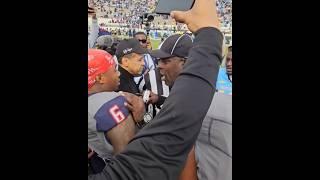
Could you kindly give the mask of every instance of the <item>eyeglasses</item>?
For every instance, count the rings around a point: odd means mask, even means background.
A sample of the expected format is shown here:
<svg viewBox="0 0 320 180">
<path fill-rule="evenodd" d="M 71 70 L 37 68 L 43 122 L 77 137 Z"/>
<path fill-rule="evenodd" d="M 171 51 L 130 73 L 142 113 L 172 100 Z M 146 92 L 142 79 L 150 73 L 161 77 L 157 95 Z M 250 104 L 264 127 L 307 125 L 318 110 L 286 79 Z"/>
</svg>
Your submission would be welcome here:
<svg viewBox="0 0 320 180">
<path fill-rule="evenodd" d="M 137 41 L 143 42 L 141 43 L 146 43 L 148 41 L 145 39 L 140 39 Z"/>
</svg>

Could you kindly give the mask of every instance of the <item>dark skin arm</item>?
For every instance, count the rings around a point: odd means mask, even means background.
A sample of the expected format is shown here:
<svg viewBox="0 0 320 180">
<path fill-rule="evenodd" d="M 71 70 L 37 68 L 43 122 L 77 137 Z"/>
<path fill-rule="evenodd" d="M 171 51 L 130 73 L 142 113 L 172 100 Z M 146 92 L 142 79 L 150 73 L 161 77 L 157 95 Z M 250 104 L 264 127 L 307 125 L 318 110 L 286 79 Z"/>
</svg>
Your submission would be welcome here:
<svg viewBox="0 0 320 180">
<path fill-rule="evenodd" d="M 129 115 L 126 120 L 119 124 L 118 125 L 107 132 L 107 136 L 111 143 L 114 149 L 114 154 L 117 154 L 123 150 L 131 139 L 132 139 L 135 134 L 136 130 L 136 126 L 135 123 L 140 122 L 143 118 L 143 116 L 145 112 L 145 107 L 142 98 L 137 96 L 130 93 L 122 92 L 119 93 L 125 97 L 127 101 L 125 105 L 131 112 L 132 115 Z"/>
<path fill-rule="evenodd" d="M 195 157 L 195 153 L 194 146 L 189 153 L 184 167 L 180 175 L 179 180 L 198 180 L 197 175 L 197 166 Z"/>
<path fill-rule="evenodd" d="M 135 134 L 135 123 L 131 115 L 129 115 L 126 120 L 125 120 L 107 132 L 106 134 L 111 143 L 113 147 L 114 148 L 113 153 L 116 154 L 120 153 L 126 146 L 131 139 L 132 139 Z"/>
</svg>

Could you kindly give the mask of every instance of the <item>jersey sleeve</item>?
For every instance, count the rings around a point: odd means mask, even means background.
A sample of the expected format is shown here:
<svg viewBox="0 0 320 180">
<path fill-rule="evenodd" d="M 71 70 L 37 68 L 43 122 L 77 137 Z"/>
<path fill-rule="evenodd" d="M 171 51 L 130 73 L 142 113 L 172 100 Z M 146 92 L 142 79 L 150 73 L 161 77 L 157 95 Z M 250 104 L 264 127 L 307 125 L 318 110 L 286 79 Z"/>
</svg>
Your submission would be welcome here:
<svg viewBox="0 0 320 180">
<path fill-rule="evenodd" d="M 122 122 L 123 121 L 129 116 L 129 110 L 125 107 L 124 102 L 126 102 L 125 98 L 122 96 L 118 96 L 103 104 L 96 113 L 94 117 L 96 121 L 96 127 L 98 132 L 106 132 Z"/>
</svg>

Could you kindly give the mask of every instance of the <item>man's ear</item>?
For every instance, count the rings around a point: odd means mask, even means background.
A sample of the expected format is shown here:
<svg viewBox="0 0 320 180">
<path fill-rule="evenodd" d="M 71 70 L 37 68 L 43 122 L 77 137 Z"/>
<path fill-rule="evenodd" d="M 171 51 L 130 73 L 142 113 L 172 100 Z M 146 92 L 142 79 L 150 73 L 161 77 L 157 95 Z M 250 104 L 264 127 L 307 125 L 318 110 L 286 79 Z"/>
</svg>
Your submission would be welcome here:
<svg viewBox="0 0 320 180">
<path fill-rule="evenodd" d="M 124 57 L 122 57 L 121 63 L 124 67 L 128 67 L 128 58 Z"/>
<path fill-rule="evenodd" d="M 97 75 L 95 79 L 96 79 L 96 82 L 101 83 L 102 83 L 103 78 L 102 80 L 102 74 L 98 74 L 100 75 Z"/>
<path fill-rule="evenodd" d="M 183 67 L 186 61 L 186 59 L 182 59 L 181 62 L 181 64 Z"/>
</svg>

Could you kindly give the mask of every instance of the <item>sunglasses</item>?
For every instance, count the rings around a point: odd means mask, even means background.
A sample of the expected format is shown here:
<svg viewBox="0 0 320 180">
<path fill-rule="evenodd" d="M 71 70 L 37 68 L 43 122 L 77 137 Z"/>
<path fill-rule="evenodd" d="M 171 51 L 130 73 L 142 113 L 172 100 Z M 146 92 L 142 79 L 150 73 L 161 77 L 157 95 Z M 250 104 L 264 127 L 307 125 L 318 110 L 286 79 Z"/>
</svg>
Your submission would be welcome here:
<svg viewBox="0 0 320 180">
<path fill-rule="evenodd" d="M 137 41 L 143 42 L 141 43 L 146 43 L 148 41 L 145 39 L 140 39 Z"/>
</svg>

